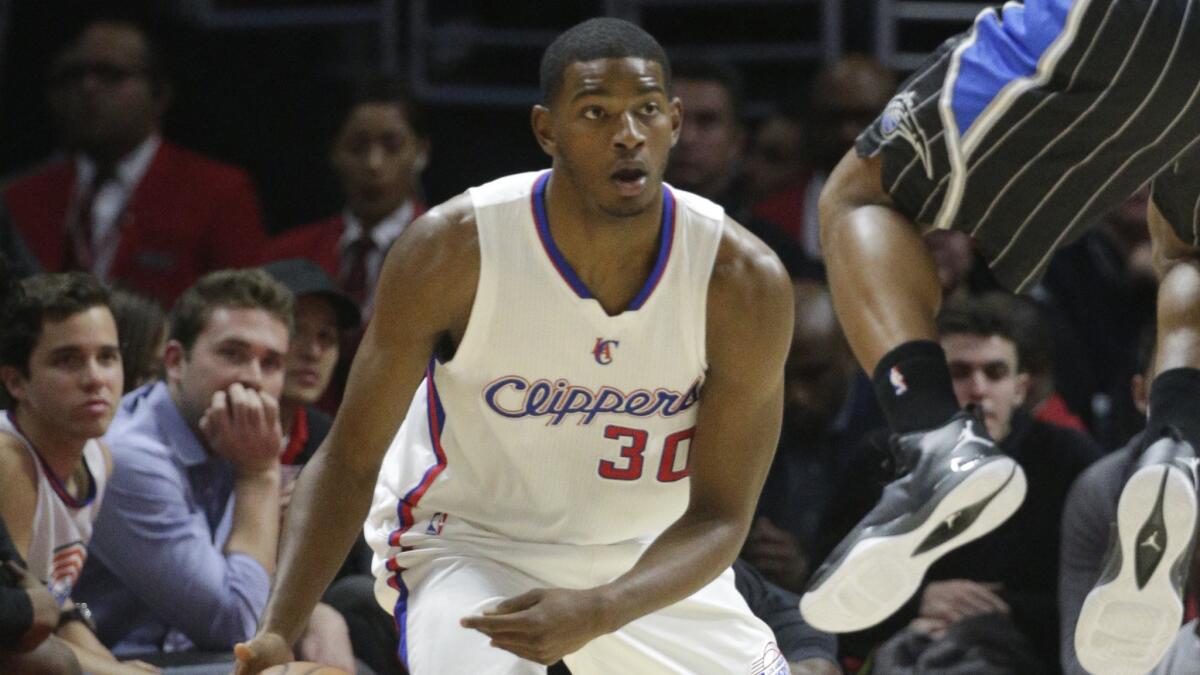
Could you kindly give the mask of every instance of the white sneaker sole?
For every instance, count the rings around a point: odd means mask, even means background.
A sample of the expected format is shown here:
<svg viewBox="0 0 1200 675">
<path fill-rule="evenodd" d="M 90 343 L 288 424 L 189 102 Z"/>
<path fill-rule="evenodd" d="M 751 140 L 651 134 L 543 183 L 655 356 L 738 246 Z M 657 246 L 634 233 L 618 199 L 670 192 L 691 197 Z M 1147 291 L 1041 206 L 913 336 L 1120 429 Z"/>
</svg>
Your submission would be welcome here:
<svg viewBox="0 0 1200 675">
<path fill-rule="evenodd" d="M 1153 465 L 1141 469 L 1133 474 L 1124 487 L 1118 504 L 1117 519 L 1121 567 L 1114 579 L 1093 589 L 1085 599 L 1075 630 L 1075 646 L 1079 664 L 1095 675 L 1142 675 L 1154 667 L 1172 643 L 1180 626 L 1184 608 L 1180 596 L 1171 579 L 1171 570 L 1190 543 L 1197 520 L 1197 497 L 1190 480 L 1179 470 L 1166 465 Z M 1162 493 L 1162 516 L 1167 535 L 1162 545 L 1163 555 L 1143 588 L 1138 589 L 1136 579 L 1136 559 L 1139 531 L 1152 515 Z"/>
<path fill-rule="evenodd" d="M 929 566 L 946 553 L 986 534 L 1005 522 L 1020 506 L 1026 493 L 1026 479 L 1020 466 L 1009 457 L 993 459 L 977 470 L 943 498 L 925 523 L 912 531 L 900 535 L 867 538 L 855 544 L 835 571 L 816 589 L 803 595 L 800 605 L 801 614 L 810 625 L 825 632 L 841 633 L 862 630 L 885 620 L 903 605 L 918 588 Z M 970 526 L 960 534 L 917 555 L 912 555 L 934 530 L 961 511 L 995 495 Z"/>
</svg>

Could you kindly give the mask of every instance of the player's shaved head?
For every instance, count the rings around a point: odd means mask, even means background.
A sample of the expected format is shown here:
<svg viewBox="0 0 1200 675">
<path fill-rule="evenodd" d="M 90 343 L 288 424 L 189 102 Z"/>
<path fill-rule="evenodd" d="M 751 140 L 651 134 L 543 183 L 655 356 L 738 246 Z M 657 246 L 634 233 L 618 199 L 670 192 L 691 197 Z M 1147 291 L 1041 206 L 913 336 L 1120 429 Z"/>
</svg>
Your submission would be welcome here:
<svg viewBox="0 0 1200 675">
<path fill-rule="evenodd" d="M 661 45 L 647 32 L 633 23 L 620 19 L 603 17 L 590 19 L 576 25 L 559 35 L 544 52 L 540 66 L 540 86 L 544 104 L 548 104 L 562 86 L 565 69 L 573 63 L 612 58 L 639 58 L 658 63 L 662 69 L 666 88 L 670 91 L 671 73 L 669 61 Z"/>
</svg>

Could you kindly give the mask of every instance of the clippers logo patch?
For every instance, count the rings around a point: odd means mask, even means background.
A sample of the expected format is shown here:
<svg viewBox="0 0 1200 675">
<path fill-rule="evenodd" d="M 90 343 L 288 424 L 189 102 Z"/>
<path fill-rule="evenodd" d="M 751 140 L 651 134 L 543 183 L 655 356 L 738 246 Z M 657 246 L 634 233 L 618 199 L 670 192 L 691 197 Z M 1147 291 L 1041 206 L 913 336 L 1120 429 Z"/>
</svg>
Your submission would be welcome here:
<svg viewBox="0 0 1200 675">
<path fill-rule="evenodd" d="M 612 363 L 613 359 L 612 351 L 621 344 L 616 340 L 607 340 L 603 338 L 597 338 L 595 345 L 592 352 L 595 359 L 598 364 L 605 365 Z"/>
<path fill-rule="evenodd" d="M 447 514 L 442 512 L 437 512 L 431 518 L 426 529 L 426 533 L 432 535 L 440 535 L 444 527 L 447 518 Z"/>
<path fill-rule="evenodd" d="M 915 94 L 910 91 L 900 93 L 889 102 L 881 115 L 879 127 L 884 139 L 890 139 L 898 135 L 910 144 L 921 161 L 927 177 L 932 180 L 933 172 L 927 139 L 924 132 L 916 122 L 916 103 Z"/>
</svg>

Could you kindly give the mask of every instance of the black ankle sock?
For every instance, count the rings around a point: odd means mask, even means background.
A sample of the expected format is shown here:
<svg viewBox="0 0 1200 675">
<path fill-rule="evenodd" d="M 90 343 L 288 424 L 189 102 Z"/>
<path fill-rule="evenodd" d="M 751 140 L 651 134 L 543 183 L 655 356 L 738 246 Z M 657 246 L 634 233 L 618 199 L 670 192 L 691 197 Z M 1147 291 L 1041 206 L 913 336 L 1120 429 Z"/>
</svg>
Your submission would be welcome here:
<svg viewBox="0 0 1200 675">
<path fill-rule="evenodd" d="M 943 349 L 938 342 L 923 340 L 904 343 L 887 353 L 879 362 L 872 377 L 877 396 L 889 425 L 894 432 L 902 433 L 933 428 L 945 422 L 959 410 Z"/>
<path fill-rule="evenodd" d="M 1200 369 L 1182 367 L 1168 370 L 1161 373 L 1153 380 L 1149 397 L 1149 417 L 1147 425 L 1148 432 L 1152 436 L 1146 440 L 1153 441 L 1164 426 L 1174 426 L 1193 447 L 1200 449 L 1200 418 L 1197 414 L 1197 410 L 1200 405 Z"/>
</svg>

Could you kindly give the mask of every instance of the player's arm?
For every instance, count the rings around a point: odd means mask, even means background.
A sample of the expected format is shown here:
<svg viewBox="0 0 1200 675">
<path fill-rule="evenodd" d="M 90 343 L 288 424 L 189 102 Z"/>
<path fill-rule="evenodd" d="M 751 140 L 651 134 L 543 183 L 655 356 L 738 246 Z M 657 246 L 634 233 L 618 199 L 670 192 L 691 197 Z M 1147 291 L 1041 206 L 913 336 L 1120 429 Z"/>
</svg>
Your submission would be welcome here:
<svg viewBox="0 0 1200 675">
<path fill-rule="evenodd" d="M 690 499 L 686 512 L 654 541 L 630 571 L 608 584 L 588 590 L 538 589 L 504 601 L 484 615 L 464 618 L 461 624 L 489 635 L 493 645 L 545 665 L 573 652 L 597 636 L 615 630 L 633 620 L 685 598 L 704 586 L 732 564 L 745 537 L 778 439 L 782 414 L 784 361 L 790 344 L 794 308 L 790 281 L 774 253 L 730 220 L 711 277 L 708 297 L 707 346 L 709 368 L 702 393 L 695 435 L 690 448 Z"/>
<path fill-rule="evenodd" d="M 709 365 L 700 402 L 696 431 L 690 450 L 690 500 L 684 514 L 657 538 L 629 572 L 602 588 L 610 600 L 612 629 L 686 597 L 708 583 L 732 564 L 747 534 L 780 433 L 783 406 L 784 364 L 791 340 L 794 307 L 791 283 L 776 255 L 738 225 L 729 220 L 714 269 L 708 293 L 707 352 Z"/>
<path fill-rule="evenodd" d="M 449 334 L 460 336 L 473 301 L 479 266 L 478 242 L 469 197 L 462 195 L 434 209 L 409 225 L 388 255 L 381 272 L 375 312 L 353 362 L 344 399 L 328 436 L 300 476 L 287 516 L 275 586 L 255 641 L 237 647 L 238 673 L 251 673 L 289 658 L 288 648 L 300 635 L 308 616 L 345 558 L 367 515 L 382 459 L 401 422 L 439 340 Z"/>
</svg>

